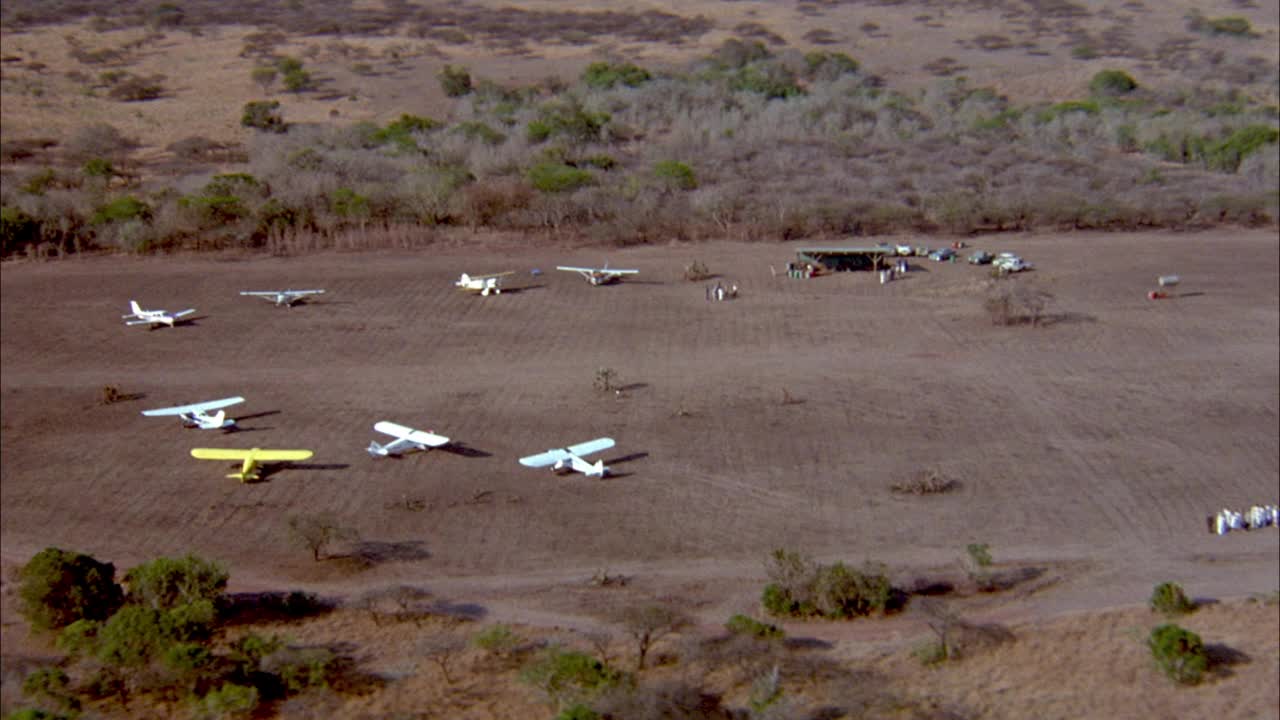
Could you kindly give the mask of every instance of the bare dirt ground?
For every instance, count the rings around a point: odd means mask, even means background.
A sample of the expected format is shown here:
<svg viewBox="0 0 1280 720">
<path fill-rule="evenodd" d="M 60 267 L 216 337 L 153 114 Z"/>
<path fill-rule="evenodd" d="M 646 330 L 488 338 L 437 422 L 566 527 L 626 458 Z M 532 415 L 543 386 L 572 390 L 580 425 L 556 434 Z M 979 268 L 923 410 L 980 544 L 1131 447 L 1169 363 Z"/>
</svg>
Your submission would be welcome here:
<svg viewBox="0 0 1280 720">
<path fill-rule="evenodd" d="M 975 243 L 987 250 L 1016 250 L 1038 269 L 1006 282 L 1034 284 L 1056 298 L 1042 327 L 995 327 L 982 309 L 984 269 L 918 260 L 908 278 L 882 286 L 867 272 L 800 280 L 777 276 L 794 246 L 726 243 L 604 251 L 468 236 L 418 252 L 334 253 L 284 258 L 239 255 L 81 259 L 0 266 L 0 509 L 0 551 L 7 571 L 48 545 L 86 552 L 124 568 L 153 557 L 193 552 L 227 564 L 234 591 L 304 589 L 337 598 L 405 582 L 481 609 L 488 619 L 552 628 L 590 628 L 607 605 L 639 597 L 675 597 L 711 626 L 757 607 L 766 553 L 783 546 L 826 560 L 884 561 L 898 583 L 953 575 L 966 543 L 987 542 L 1001 567 L 1025 573 L 1027 581 L 971 606 L 976 617 L 1004 623 L 1040 622 L 1145 601 L 1155 583 L 1173 579 L 1198 598 L 1235 598 L 1280 587 L 1280 534 L 1273 530 L 1210 537 L 1204 517 L 1217 509 L 1276 501 L 1280 462 L 1280 244 L 1273 230 L 1184 234 L 999 236 Z M 804 624 L 790 630 L 831 642 L 837 657 L 861 657 L 920 638 L 922 623 L 902 618 L 844 625 Z M 224 467 L 188 456 L 193 447 L 310 447 L 316 457 L 251 485 L 226 479 Z M 338 550 L 367 558 L 364 568 L 342 561 L 317 562 L 287 539 L 288 517 L 329 512 L 360 532 L 361 542 Z M 603 435 L 618 441 L 603 457 L 617 474 L 602 481 L 523 468 L 516 458 Z M 382 419 L 436 430 L 462 444 L 459 450 L 373 461 L 363 450 Z M 237 434 L 188 430 L 139 410 L 242 394 Z M 1222 613 L 1223 626 L 1262 646 L 1251 696 L 1276 708 L 1276 610 L 1249 616 L 1262 635 L 1240 628 L 1241 613 Z M 130 298 L 147 307 L 198 308 L 190 324 L 151 331 L 119 322 Z M 924 468 L 937 468 L 962 483 L 956 492 L 933 497 L 897 496 L 889 486 Z M 743 292 L 736 302 L 713 303 L 681 274 L 695 258 Z M 597 289 L 553 266 L 604 263 L 642 270 L 634 281 Z M 513 291 L 483 299 L 452 287 L 459 274 L 514 270 Z M 237 295 L 238 290 L 325 287 L 323 299 L 287 310 Z M 1060 705 L 1056 718 L 1163 707 L 1102 694 L 1089 706 Z M 586 580 L 599 569 L 632 578 L 623 591 L 589 589 Z M 4 654 L 26 647 L 6 596 Z M 1147 300 L 1158 274 L 1184 278 L 1171 300 Z M 591 384 L 600 367 L 616 369 L 623 393 L 598 393 Z M 97 403 L 105 384 L 138 397 L 111 405 Z M 995 704 L 981 715 L 1017 717 L 1016 706 Z M 1201 693 L 1195 701 L 1217 711 L 1227 706 Z"/>
</svg>

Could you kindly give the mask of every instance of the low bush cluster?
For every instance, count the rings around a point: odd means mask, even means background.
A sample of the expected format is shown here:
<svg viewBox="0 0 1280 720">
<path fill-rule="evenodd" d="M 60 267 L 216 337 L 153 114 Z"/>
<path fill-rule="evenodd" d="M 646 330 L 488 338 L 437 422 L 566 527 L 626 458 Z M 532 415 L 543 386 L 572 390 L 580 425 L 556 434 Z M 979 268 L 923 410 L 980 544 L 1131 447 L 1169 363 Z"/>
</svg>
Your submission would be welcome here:
<svg viewBox="0 0 1280 720">
<path fill-rule="evenodd" d="M 768 570 L 771 582 L 762 591 L 762 605 L 770 614 L 786 617 L 823 617 L 829 619 L 849 619 L 892 610 L 900 606 L 901 594 L 892 587 L 882 566 L 869 563 L 860 571 L 841 563 L 826 565 L 813 562 L 795 552 L 777 548 L 770 557 Z"/>
</svg>

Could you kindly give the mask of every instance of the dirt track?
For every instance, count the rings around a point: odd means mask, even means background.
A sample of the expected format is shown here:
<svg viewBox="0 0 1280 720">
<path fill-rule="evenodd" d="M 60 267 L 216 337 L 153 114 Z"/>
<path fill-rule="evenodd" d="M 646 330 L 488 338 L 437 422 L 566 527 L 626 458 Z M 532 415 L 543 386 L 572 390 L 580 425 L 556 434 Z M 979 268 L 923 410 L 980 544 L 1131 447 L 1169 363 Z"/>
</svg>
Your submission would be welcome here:
<svg viewBox="0 0 1280 720">
<path fill-rule="evenodd" d="M 576 609 L 551 589 L 604 569 L 633 576 L 645 592 L 698 596 L 710 615 L 752 604 L 764 579 L 760 562 L 772 547 L 796 548 L 821 558 L 883 561 L 904 579 L 952 562 L 969 542 L 988 542 L 997 558 L 1045 568 L 1047 584 L 1006 611 L 1018 615 L 1142 602 L 1155 582 L 1174 579 L 1201 598 L 1275 590 L 1280 532 L 1207 536 L 1203 517 L 1216 509 L 1276 501 L 1280 461 L 1280 256 L 1274 230 L 1191 234 L 1008 236 L 978 244 L 990 250 L 1017 250 L 1039 269 L 1010 282 L 1033 282 L 1057 296 L 1045 327 L 992 327 L 980 305 L 985 272 L 962 264 L 916 263 L 927 270 L 882 287 L 866 272 L 801 281 L 772 276 L 792 255 L 791 246 L 727 244 L 639 248 L 607 254 L 611 266 L 640 268 L 637 281 L 597 289 L 553 266 L 604 262 L 600 250 L 442 246 L 425 252 L 332 254 L 294 258 L 91 259 L 2 267 L 2 545 L 6 567 L 49 545 L 78 549 L 125 567 L 160 554 L 198 553 L 229 565 L 234 588 L 309 588 L 341 595 L 392 582 L 419 582 L 518 619 L 562 618 Z M 359 531 L 373 567 L 355 572 L 342 563 L 316 563 L 286 540 L 289 515 L 331 512 Z M 225 479 L 223 467 L 189 457 L 192 447 L 311 447 L 316 458 L 249 486 Z M 516 457 L 600 436 L 614 436 L 613 478 L 597 481 L 522 468 Z M 240 394 L 243 431 L 234 434 L 181 430 L 174 421 L 139 416 L 142 409 Z M 466 449 L 374 461 L 363 451 L 381 419 L 433 429 L 462 443 Z M 197 307 L 195 322 L 172 330 L 124 327 L 118 319 L 131 298 L 148 307 Z M 928 498 L 892 494 L 890 484 L 930 466 L 962 481 L 959 492 Z M 681 280 L 682 267 L 697 258 L 743 291 L 736 302 L 708 303 L 702 285 Z M 484 299 L 452 287 L 457 275 L 511 269 L 522 290 Z M 327 288 L 322 300 L 286 311 L 236 293 L 284 286 Z M 1159 274 L 1181 274 L 1180 297 L 1152 303 L 1144 295 Z M 599 367 L 614 367 L 627 388 L 621 397 L 592 391 Z M 145 397 L 105 407 L 96 403 L 104 384 Z"/>
</svg>

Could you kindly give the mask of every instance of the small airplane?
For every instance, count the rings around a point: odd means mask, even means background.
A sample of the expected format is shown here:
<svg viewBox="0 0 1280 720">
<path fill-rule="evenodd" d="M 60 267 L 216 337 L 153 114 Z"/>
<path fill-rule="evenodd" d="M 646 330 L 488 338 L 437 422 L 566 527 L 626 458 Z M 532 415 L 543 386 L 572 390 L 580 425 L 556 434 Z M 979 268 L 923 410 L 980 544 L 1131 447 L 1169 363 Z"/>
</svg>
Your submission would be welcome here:
<svg viewBox="0 0 1280 720">
<path fill-rule="evenodd" d="M 493 274 L 473 276 L 462 272 L 460 279 L 454 284 L 458 287 L 470 291 L 477 291 L 483 296 L 501 293 L 501 278 L 514 274 L 513 270 Z"/>
<path fill-rule="evenodd" d="M 624 276 L 638 273 L 640 271 L 633 269 L 610 269 L 607 264 L 602 268 L 577 267 L 567 266 L 558 266 L 556 270 L 575 272 L 579 273 L 593 286 L 605 285 L 619 280 Z"/>
<path fill-rule="evenodd" d="M 198 459 L 215 460 L 229 460 L 242 461 L 241 470 L 227 475 L 228 478 L 238 478 L 242 483 L 260 479 L 258 463 L 304 460 L 312 458 L 313 452 L 309 450 L 277 450 L 253 448 L 247 450 L 239 449 L 195 448 L 190 451 L 192 456 Z"/>
<path fill-rule="evenodd" d="M 612 438 L 603 437 L 561 449 L 551 449 L 545 452 L 519 459 L 519 463 L 527 467 L 552 467 L 553 473 L 568 469 L 579 472 L 589 477 L 605 477 L 611 470 L 603 464 L 603 460 L 599 460 L 594 464 L 589 463 L 581 457 L 611 448 L 616 444 Z"/>
<path fill-rule="evenodd" d="M 322 289 L 313 289 L 309 290 L 252 291 L 240 291 L 241 296 L 254 296 L 272 302 L 277 306 L 291 307 L 296 303 L 303 300 L 306 296 L 322 294 L 326 291 Z"/>
<path fill-rule="evenodd" d="M 174 313 L 170 313 L 164 310 L 143 310 L 135 300 L 130 300 L 130 307 L 132 312 L 121 317 L 126 320 L 126 325 L 135 325 L 148 324 L 152 330 L 159 325 L 167 325 L 172 328 L 178 319 L 194 313 L 196 309 L 187 309 Z"/>
<path fill-rule="evenodd" d="M 238 396 L 223 399 L 166 408 L 142 411 L 142 415 L 151 417 L 160 416 L 178 416 L 184 428 L 212 429 L 233 429 L 236 425 L 236 420 L 226 417 L 226 411 L 221 409 L 226 407 L 244 402 L 244 398 Z M 207 414 L 212 410 L 219 410 L 215 415 Z"/>
<path fill-rule="evenodd" d="M 395 437 L 396 439 L 384 445 L 372 440 L 367 450 L 372 457 L 384 457 L 398 455 L 408 450 L 426 450 L 430 447 L 440 447 L 449 443 L 449 438 L 434 433 L 430 431 L 421 431 L 389 421 L 380 421 L 373 426 L 375 430 Z"/>
</svg>

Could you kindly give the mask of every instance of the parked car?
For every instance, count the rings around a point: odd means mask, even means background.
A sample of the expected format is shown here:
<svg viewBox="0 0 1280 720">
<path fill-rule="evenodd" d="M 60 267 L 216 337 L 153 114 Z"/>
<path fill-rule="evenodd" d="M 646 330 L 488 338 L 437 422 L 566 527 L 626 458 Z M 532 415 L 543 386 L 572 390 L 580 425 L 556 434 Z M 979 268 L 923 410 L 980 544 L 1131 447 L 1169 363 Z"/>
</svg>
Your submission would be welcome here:
<svg viewBox="0 0 1280 720">
<path fill-rule="evenodd" d="M 1015 257 L 1000 264 L 999 266 L 1008 272 L 1019 272 L 1032 269 L 1032 265 L 1019 258 Z"/>
<path fill-rule="evenodd" d="M 910 256 L 914 254 L 914 250 L 913 246 L 900 244 L 895 246 L 895 253 L 899 256 Z"/>
<path fill-rule="evenodd" d="M 967 260 L 969 264 L 980 265 L 988 264 L 992 262 L 995 256 L 985 251 L 979 250 L 970 255 Z"/>
<path fill-rule="evenodd" d="M 929 254 L 929 259 L 940 262 L 951 260 L 955 255 L 955 251 L 950 248 L 941 248 Z"/>
</svg>

